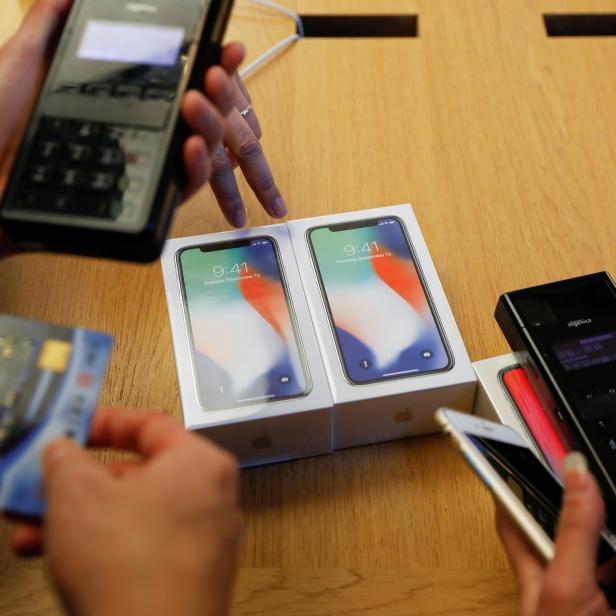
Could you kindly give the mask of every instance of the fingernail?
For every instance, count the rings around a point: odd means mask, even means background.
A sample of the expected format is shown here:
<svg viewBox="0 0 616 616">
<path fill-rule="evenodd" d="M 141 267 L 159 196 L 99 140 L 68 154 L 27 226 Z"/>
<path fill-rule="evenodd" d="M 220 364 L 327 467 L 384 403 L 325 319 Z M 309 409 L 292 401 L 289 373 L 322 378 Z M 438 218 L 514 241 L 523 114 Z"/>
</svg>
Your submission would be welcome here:
<svg viewBox="0 0 616 616">
<path fill-rule="evenodd" d="M 244 227 L 246 223 L 246 215 L 244 209 L 238 209 L 232 214 L 232 218 L 234 226 L 240 228 Z"/>
<path fill-rule="evenodd" d="M 281 196 L 275 198 L 272 207 L 272 213 L 275 217 L 280 218 L 286 216 L 288 212 L 287 207 Z"/>
<path fill-rule="evenodd" d="M 579 452 L 571 452 L 565 459 L 563 463 L 563 475 L 566 492 L 570 494 L 577 492 L 581 492 L 585 490 L 587 486 L 588 466 L 587 460 L 583 454 Z"/>
<path fill-rule="evenodd" d="M 568 454 L 565 459 L 563 463 L 563 475 L 567 475 L 571 472 L 575 471 L 581 474 L 584 474 L 588 472 L 588 465 L 586 457 L 582 453 L 574 451 Z"/>
</svg>

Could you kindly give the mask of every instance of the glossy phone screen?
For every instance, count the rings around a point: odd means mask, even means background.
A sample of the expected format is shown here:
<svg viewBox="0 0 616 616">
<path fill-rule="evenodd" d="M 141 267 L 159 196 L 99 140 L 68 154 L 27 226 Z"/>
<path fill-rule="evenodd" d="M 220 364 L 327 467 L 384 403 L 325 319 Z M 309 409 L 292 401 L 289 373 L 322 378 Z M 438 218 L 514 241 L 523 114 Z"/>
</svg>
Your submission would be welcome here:
<svg viewBox="0 0 616 616">
<path fill-rule="evenodd" d="M 280 266 L 276 245 L 272 239 L 264 237 L 239 242 L 190 248 L 180 251 L 178 259 L 193 353 L 193 360 L 200 401 L 205 409 L 216 410 L 252 404 L 272 402 L 305 395 L 310 385 L 293 315 Z"/>
<path fill-rule="evenodd" d="M 466 435 L 504 481 L 519 500 L 542 527 L 551 539 L 555 538 L 556 528 L 562 496 L 562 488 L 529 449 L 501 441 L 467 433 Z"/>
<path fill-rule="evenodd" d="M 352 383 L 359 384 L 411 376 L 449 369 L 451 360 L 405 232 L 400 221 L 395 216 L 316 228 L 309 232 L 309 241 L 334 330 L 340 355 L 347 377 Z"/>
<path fill-rule="evenodd" d="M 562 487 L 528 448 L 473 434 L 466 433 L 467 437 L 509 487 L 511 491 L 553 541 L 556 536 L 558 519 L 562 498 Z M 615 552 L 603 537 L 599 544 L 598 562 L 601 563 L 613 557 Z"/>
</svg>

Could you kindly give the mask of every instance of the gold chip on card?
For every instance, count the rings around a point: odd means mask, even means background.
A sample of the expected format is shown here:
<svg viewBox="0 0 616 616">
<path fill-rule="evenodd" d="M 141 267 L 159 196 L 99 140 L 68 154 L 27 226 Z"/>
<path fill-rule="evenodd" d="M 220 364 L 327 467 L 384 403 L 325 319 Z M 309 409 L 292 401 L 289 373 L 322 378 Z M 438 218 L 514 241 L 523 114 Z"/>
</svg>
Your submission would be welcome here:
<svg viewBox="0 0 616 616">
<path fill-rule="evenodd" d="M 38 360 L 38 367 L 42 370 L 48 370 L 56 372 L 65 372 L 69 360 L 72 347 L 71 343 L 66 341 L 50 339 L 44 342 Z"/>
</svg>

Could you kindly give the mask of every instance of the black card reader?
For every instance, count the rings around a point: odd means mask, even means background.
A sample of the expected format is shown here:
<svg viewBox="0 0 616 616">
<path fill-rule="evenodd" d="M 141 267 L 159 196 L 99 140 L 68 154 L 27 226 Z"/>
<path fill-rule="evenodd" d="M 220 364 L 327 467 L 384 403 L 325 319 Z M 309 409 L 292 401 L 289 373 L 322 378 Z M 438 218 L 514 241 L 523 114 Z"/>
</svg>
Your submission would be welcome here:
<svg viewBox="0 0 616 616">
<path fill-rule="evenodd" d="M 608 273 L 602 272 L 502 294 L 497 304 L 495 317 L 542 403 L 547 415 L 568 445 L 584 453 L 602 488 L 604 498 L 612 519 L 616 514 L 616 286 Z"/>
<path fill-rule="evenodd" d="M 125 0 L 74 0 L 49 70 L 24 134 L 0 207 L 0 224 L 8 235 L 25 249 L 45 249 L 139 261 L 149 261 L 160 255 L 183 181 L 182 146 L 187 133 L 180 116 L 183 96 L 188 88 L 201 88 L 205 68 L 218 61 L 221 42 L 234 0 L 149 0 L 137 2 Z"/>
</svg>

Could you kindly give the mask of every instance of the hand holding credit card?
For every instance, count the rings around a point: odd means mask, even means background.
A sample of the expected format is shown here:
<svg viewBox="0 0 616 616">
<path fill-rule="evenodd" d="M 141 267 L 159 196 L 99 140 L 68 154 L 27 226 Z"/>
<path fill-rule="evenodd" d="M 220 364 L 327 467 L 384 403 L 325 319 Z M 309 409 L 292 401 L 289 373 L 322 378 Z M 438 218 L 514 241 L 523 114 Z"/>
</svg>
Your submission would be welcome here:
<svg viewBox="0 0 616 616">
<path fill-rule="evenodd" d="M 83 445 L 87 440 L 91 421 L 111 350 L 112 339 L 108 334 L 77 328 L 61 327 L 0 314 L 0 509 L 11 514 L 41 517 L 46 510 L 42 488 L 40 458 L 42 452 L 51 441 L 61 437 L 68 437 Z"/>
</svg>

